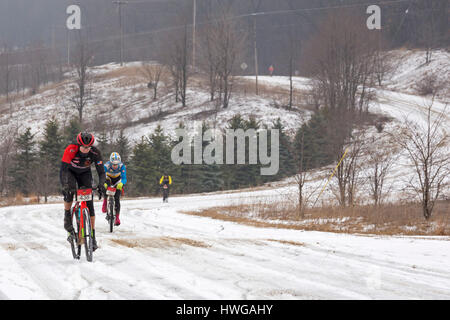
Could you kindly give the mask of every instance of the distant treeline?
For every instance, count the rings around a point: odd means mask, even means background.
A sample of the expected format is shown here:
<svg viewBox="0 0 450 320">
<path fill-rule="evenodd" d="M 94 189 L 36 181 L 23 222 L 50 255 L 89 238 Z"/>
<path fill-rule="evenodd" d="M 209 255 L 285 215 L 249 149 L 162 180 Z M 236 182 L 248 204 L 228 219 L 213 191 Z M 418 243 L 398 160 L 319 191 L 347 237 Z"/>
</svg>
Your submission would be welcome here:
<svg viewBox="0 0 450 320">
<path fill-rule="evenodd" d="M 173 177 L 172 193 L 192 193 L 234 189 L 256 186 L 296 174 L 300 168 L 299 159 L 303 161 L 301 169 L 308 169 L 330 163 L 334 160 L 333 155 L 327 152 L 330 148 L 326 134 L 326 117 L 320 112 L 316 112 L 310 120 L 299 128 L 295 137 L 288 137 L 280 119 L 268 126 L 252 118 L 245 119 L 239 113 L 228 120 L 227 129 L 256 129 L 279 130 L 279 172 L 275 175 L 261 175 L 261 164 L 249 164 L 249 142 L 245 141 L 246 159 L 245 164 L 185 164 L 175 165 L 171 159 L 172 148 L 180 142 L 170 138 L 160 126 L 134 144 L 121 132 L 117 139 L 112 141 L 102 134 L 96 136 L 96 145 L 102 153 L 104 161 L 108 161 L 110 153 L 114 151 L 119 152 L 123 161 L 127 166 L 128 182 L 125 189 L 128 196 L 142 196 L 157 195 L 160 190 L 158 181 L 165 172 Z M 64 149 L 69 143 L 73 143 L 80 126 L 77 120 L 73 120 L 63 129 L 55 119 L 51 119 L 47 122 L 42 139 L 38 140 L 29 128 L 15 136 L 8 153 L 9 161 L 3 163 L 2 169 L 6 173 L 1 182 L 3 194 L 13 195 L 19 193 L 26 196 L 35 195 L 46 197 L 60 193 L 59 170 Z M 203 133 L 210 128 L 203 122 Z M 202 149 L 206 148 L 210 142 L 203 142 Z M 93 169 L 94 181 L 97 181 L 97 176 Z M 180 123 L 180 129 L 184 124 Z"/>
<path fill-rule="evenodd" d="M 293 44 L 303 50 L 305 44 L 316 35 L 321 26 L 333 14 L 349 13 L 360 18 L 359 24 L 364 24 L 368 16 L 366 12 L 367 6 L 380 3 L 381 10 L 383 49 L 404 46 L 427 48 L 446 48 L 450 43 L 448 19 L 449 1 L 443 0 L 388 1 L 374 0 L 238 0 L 197 0 L 196 15 L 197 46 L 196 61 L 204 59 L 201 49 L 205 46 L 205 38 L 214 21 L 224 17 L 233 22 L 245 41 L 241 58 L 238 65 L 246 61 L 247 69 L 235 68 L 234 74 L 254 74 L 257 65 L 259 74 L 268 74 L 268 68 L 273 64 L 276 75 L 288 75 L 292 70 L 292 61 L 286 53 Z M 120 45 L 119 18 L 116 5 L 110 0 L 86 0 L 74 1 L 82 7 L 82 32 L 73 31 L 69 32 L 65 28 L 67 2 L 57 0 L 21 1 L 15 0 L 2 0 L 0 4 L 0 93 L 21 92 L 26 88 L 35 92 L 43 84 L 61 79 L 78 43 L 82 41 L 86 43 L 92 57 L 90 66 L 120 61 Z M 162 60 L 168 54 L 163 52 L 168 43 L 174 42 L 176 37 L 186 31 L 188 48 L 192 51 L 193 0 L 175 0 L 169 1 L 128 3 L 122 7 L 124 34 L 124 61 Z M 304 72 L 301 62 L 297 61 L 295 71 Z M 261 13 L 256 16 L 251 16 L 255 12 Z"/>
</svg>

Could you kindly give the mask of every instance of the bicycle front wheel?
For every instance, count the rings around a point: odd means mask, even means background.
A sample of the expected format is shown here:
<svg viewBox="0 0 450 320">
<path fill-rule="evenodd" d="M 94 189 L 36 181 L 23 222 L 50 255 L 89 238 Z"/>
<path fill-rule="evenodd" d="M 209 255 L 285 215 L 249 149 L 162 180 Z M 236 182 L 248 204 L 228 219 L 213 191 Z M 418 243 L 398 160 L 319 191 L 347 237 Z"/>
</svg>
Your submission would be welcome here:
<svg viewBox="0 0 450 320">
<path fill-rule="evenodd" d="M 80 232 L 80 224 L 79 213 L 79 209 L 73 207 L 72 212 L 72 223 L 75 215 L 75 223 L 76 229 L 75 238 L 72 238 L 71 245 L 72 252 L 74 260 L 75 259 L 80 259 L 81 250 L 81 246 L 79 243 L 79 239 L 78 239 Z"/>
<path fill-rule="evenodd" d="M 89 210 L 85 208 L 82 213 L 85 225 L 84 232 L 85 232 L 84 236 L 85 242 L 84 240 L 84 244 L 86 255 L 86 257 L 89 262 L 93 262 L 93 233 L 90 216 L 89 211 Z"/>
<path fill-rule="evenodd" d="M 110 231 L 111 233 L 113 232 L 113 228 L 115 219 L 114 212 L 114 198 L 110 197 L 108 205 L 109 223 Z"/>
</svg>

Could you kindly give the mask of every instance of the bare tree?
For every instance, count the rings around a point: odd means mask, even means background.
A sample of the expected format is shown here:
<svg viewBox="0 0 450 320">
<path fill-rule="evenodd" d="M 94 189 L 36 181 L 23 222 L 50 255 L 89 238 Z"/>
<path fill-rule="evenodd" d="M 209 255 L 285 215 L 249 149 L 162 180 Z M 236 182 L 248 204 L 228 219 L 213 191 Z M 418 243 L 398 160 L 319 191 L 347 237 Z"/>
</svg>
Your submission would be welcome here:
<svg viewBox="0 0 450 320">
<path fill-rule="evenodd" d="M 157 100 L 157 95 L 158 87 L 162 77 L 165 70 L 165 68 L 162 64 L 156 63 L 151 64 L 149 63 L 142 63 L 142 67 L 140 68 L 140 72 L 143 77 L 148 81 L 148 87 L 153 90 L 153 100 Z"/>
<path fill-rule="evenodd" d="M 336 159 L 340 161 L 340 165 L 337 168 L 335 176 L 334 174 L 334 179 L 337 185 L 337 190 L 335 194 L 339 203 L 342 207 L 355 205 L 357 192 L 360 186 L 361 178 L 361 159 L 365 151 L 364 144 L 365 146 L 365 136 L 363 132 L 355 132 L 350 140 L 348 144 L 344 145 L 340 153 L 337 153 L 338 157 Z"/>
<path fill-rule="evenodd" d="M 184 108 L 186 106 L 187 90 L 188 79 L 190 76 L 189 64 L 191 52 L 190 47 L 192 45 L 188 33 L 188 22 L 186 14 L 180 14 L 179 19 L 184 22 L 182 29 L 173 32 L 168 36 L 166 41 L 162 44 L 163 48 L 162 60 L 164 65 L 169 69 L 171 74 L 175 91 L 175 100 L 177 103 L 180 99 Z"/>
<path fill-rule="evenodd" d="M 69 101 L 78 112 L 80 125 L 83 123 L 83 113 L 88 102 L 91 98 L 91 80 L 89 72 L 89 66 L 93 58 L 92 51 L 89 47 L 85 36 L 80 31 L 75 53 L 75 57 L 73 59 L 73 64 L 75 76 L 74 84 L 71 87 L 71 91 L 69 94 Z"/>
<path fill-rule="evenodd" d="M 6 101 L 9 102 L 9 95 L 11 90 L 10 86 L 12 73 L 12 65 L 11 57 L 12 53 L 10 49 L 5 45 L 2 50 L 1 48 L 0 51 L 0 73 L 2 76 L 2 93 L 6 95 Z"/>
<path fill-rule="evenodd" d="M 368 181 L 372 198 L 375 206 L 378 206 L 382 204 L 386 191 L 385 181 L 394 163 L 397 161 L 397 157 L 393 155 L 397 153 L 397 147 L 390 141 L 384 141 L 389 135 L 384 135 L 384 137 L 375 137 L 374 135 L 370 141 L 372 148 L 368 148 L 368 160 L 370 163 L 367 173 Z M 376 148 L 376 142 L 381 140 L 383 141 L 383 148 Z"/>
<path fill-rule="evenodd" d="M 208 25 L 204 25 L 199 31 L 199 39 L 201 44 L 199 54 L 201 59 L 199 65 L 200 69 L 204 71 L 208 76 L 208 83 L 210 95 L 210 101 L 214 101 L 216 92 L 219 84 L 219 77 L 218 72 L 219 66 L 218 55 L 214 44 L 216 40 L 213 38 L 216 34 Z M 212 15 L 208 15 L 208 19 L 211 20 Z"/>
<path fill-rule="evenodd" d="M 383 81 L 391 74 L 395 71 L 395 67 L 394 60 L 390 52 L 388 51 L 376 50 L 374 53 L 374 58 L 373 62 L 374 72 L 378 86 L 382 86 Z"/>
<path fill-rule="evenodd" d="M 313 195 L 317 193 L 317 189 L 313 190 L 309 192 L 306 191 L 306 184 L 308 180 L 311 176 L 311 171 L 307 170 L 309 166 L 309 159 L 306 159 L 304 149 L 305 144 L 304 141 L 304 134 L 303 130 L 300 134 L 298 144 L 295 148 L 291 145 L 290 153 L 294 155 L 296 166 L 297 171 L 294 176 L 294 180 L 296 184 L 297 188 L 297 217 L 303 219 L 304 217 L 305 211 L 309 204 Z"/>
<path fill-rule="evenodd" d="M 349 119 L 352 123 L 360 115 L 367 111 L 368 102 L 374 98 L 372 90 L 374 79 L 374 53 L 378 49 L 376 38 L 366 27 L 364 23 L 357 15 L 336 11 L 324 20 L 317 34 L 308 44 L 304 52 L 304 69 L 309 73 L 313 80 L 312 85 L 314 92 L 321 92 L 324 107 L 332 113 L 348 113 Z"/>
<path fill-rule="evenodd" d="M 434 51 L 438 45 L 439 35 L 438 28 L 438 24 L 436 20 L 437 16 L 440 14 L 439 10 L 446 10 L 442 7 L 443 1 L 441 0 L 430 0 L 426 1 L 418 1 L 417 5 L 416 16 L 416 21 L 419 25 L 417 32 L 418 44 L 425 49 L 425 65 L 431 62 L 433 49 Z"/>
<path fill-rule="evenodd" d="M 222 107 L 227 108 L 230 100 L 233 88 L 233 76 L 238 61 L 243 51 L 243 46 L 246 39 L 246 35 L 243 31 L 238 29 L 236 22 L 231 17 L 231 12 L 224 9 L 220 10 L 220 14 L 211 26 L 211 31 L 215 35 L 213 36 L 215 49 L 214 51 L 217 55 L 219 83 L 219 96 L 222 101 Z"/>
<path fill-rule="evenodd" d="M 416 179 L 412 181 L 409 186 L 420 199 L 424 216 L 427 221 L 431 217 L 435 204 L 449 183 L 450 167 L 450 154 L 449 149 L 450 137 L 445 128 L 445 122 L 448 118 L 447 113 L 447 104 L 442 110 L 433 110 L 434 98 L 426 108 L 427 112 L 426 122 L 422 124 L 404 119 L 404 128 L 397 140 L 400 146 L 405 150 L 412 165 Z"/>
</svg>

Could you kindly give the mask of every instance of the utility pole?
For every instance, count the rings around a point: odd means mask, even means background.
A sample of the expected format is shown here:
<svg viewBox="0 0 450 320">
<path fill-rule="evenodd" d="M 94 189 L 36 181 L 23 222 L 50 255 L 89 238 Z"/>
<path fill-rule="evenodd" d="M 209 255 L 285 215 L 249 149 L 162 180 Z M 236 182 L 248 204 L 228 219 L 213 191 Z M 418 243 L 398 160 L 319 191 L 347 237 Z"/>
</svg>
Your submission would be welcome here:
<svg viewBox="0 0 450 320">
<path fill-rule="evenodd" d="M 70 30 L 67 30 L 67 64 L 69 68 L 70 66 Z"/>
<path fill-rule="evenodd" d="M 256 15 L 254 15 L 253 25 L 254 43 L 254 55 L 255 69 L 256 83 L 255 81 L 256 89 L 256 95 L 260 94 L 259 93 L 258 86 L 258 62 L 257 43 L 256 24 Z"/>
<path fill-rule="evenodd" d="M 259 9 L 261 5 L 262 0 L 251 0 L 252 9 L 254 13 L 252 14 L 253 18 L 253 27 L 254 47 L 254 53 L 255 73 L 256 81 L 255 83 L 256 95 L 259 95 L 258 82 L 258 61 L 257 40 L 257 31 L 256 27 L 257 17 L 257 12 Z"/>
<path fill-rule="evenodd" d="M 123 66 L 124 50 L 124 43 L 123 39 L 124 35 L 123 25 L 122 14 L 122 6 L 128 4 L 128 1 L 113 1 L 114 4 L 118 5 L 119 13 L 119 20 L 121 36 L 121 41 L 120 58 L 121 64 L 119 65 Z"/>
<path fill-rule="evenodd" d="M 53 24 L 51 27 L 51 35 L 52 49 L 54 52 L 56 45 L 56 39 L 55 41 L 56 36 L 55 31 L 56 28 Z"/>
<path fill-rule="evenodd" d="M 195 63 L 196 63 L 195 59 L 196 37 L 196 0 L 193 0 L 193 47 L 192 60 L 192 64 L 193 70 L 195 73 Z"/>
</svg>

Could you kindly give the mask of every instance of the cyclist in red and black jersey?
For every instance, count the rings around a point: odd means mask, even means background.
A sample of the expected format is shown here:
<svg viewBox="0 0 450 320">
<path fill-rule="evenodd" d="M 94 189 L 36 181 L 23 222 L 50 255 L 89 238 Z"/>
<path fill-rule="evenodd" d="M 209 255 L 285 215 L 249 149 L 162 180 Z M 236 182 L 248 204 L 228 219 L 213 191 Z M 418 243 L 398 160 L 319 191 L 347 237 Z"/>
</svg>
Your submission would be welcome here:
<svg viewBox="0 0 450 320">
<path fill-rule="evenodd" d="M 99 178 L 99 191 L 104 194 L 105 173 L 101 154 L 99 150 L 93 146 L 95 139 L 93 135 L 89 133 L 79 133 L 75 143 L 68 145 L 63 154 L 60 172 L 60 180 L 62 187 L 62 192 L 64 196 L 64 207 L 65 211 L 64 218 L 64 228 L 69 232 L 70 236 L 74 236 L 74 230 L 72 222 L 71 209 L 74 193 L 78 187 L 92 188 L 92 181 L 91 164 L 95 165 Z M 97 250 L 97 245 L 95 237 L 95 212 L 92 200 L 87 202 L 91 218 L 91 223 L 93 231 L 93 249 Z"/>
</svg>

